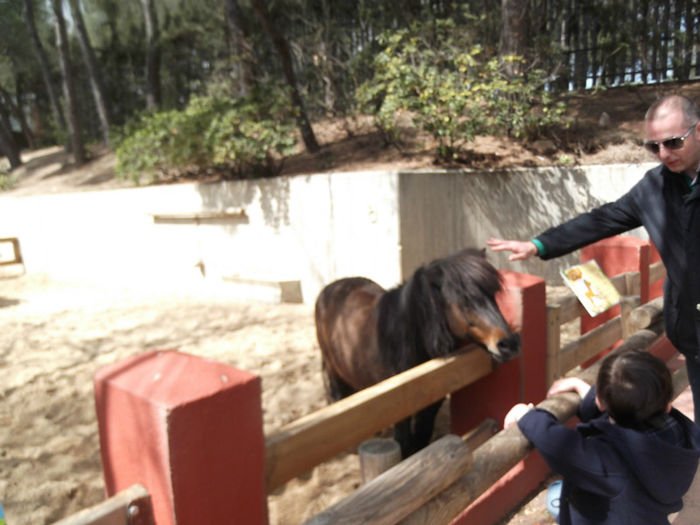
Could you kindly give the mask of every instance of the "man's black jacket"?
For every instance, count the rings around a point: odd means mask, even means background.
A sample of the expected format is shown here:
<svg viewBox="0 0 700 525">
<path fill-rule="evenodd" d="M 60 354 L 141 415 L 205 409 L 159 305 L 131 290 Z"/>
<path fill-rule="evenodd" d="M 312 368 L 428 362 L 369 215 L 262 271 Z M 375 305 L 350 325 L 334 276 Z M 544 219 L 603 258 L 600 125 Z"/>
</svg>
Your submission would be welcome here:
<svg viewBox="0 0 700 525">
<path fill-rule="evenodd" d="M 596 241 L 628 231 L 639 226 L 644 226 L 659 252 L 667 271 L 667 278 L 664 284 L 664 317 L 667 335 L 676 348 L 687 356 L 700 360 L 698 353 L 700 338 L 700 184 L 696 183 L 691 189 L 685 175 L 672 172 L 662 164 L 647 172 L 631 190 L 616 201 L 592 210 L 560 225 L 547 230 L 537 237 L 547 251 L 539 256 L 545 260 L 563 255 Z"/>
</svg>

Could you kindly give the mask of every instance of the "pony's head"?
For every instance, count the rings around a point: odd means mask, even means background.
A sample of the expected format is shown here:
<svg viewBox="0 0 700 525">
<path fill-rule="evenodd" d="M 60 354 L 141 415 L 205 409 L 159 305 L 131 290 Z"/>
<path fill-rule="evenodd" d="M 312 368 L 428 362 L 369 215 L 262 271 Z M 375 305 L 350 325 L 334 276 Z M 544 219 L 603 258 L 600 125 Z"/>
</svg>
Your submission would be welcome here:
<svg viewBox="0 0 700 525">
<path fill-rule="evenodd" d="M 487 262 L 484 250 L 465 249 L 448 257 L 434 261 L 425 268 L 436 297 L 435 302 L 443 312 L 445 323 L 459 346 L 472 341 L 482 346 L 496 361 L 501 362 L 514 358 L 519 352 L 521 347 L 520 337 L 511 330 L 496 302 L 496 294 L 502 289 L 502 280 L 497 269 Z"/>
</svg>

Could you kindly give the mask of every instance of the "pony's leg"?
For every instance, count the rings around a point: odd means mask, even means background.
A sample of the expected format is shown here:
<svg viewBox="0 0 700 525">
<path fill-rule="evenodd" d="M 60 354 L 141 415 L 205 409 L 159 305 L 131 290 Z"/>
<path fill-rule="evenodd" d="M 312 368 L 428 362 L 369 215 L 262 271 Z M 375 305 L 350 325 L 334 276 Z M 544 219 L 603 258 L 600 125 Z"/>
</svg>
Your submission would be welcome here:
<svg viewBox="0 0 700 525">
<path fill-rule="evenodd" d="M 354 388 L 348 384 L 337 375 L 331 372 L 324 362 L 323 365 L 323 376 L 327 394 L 331 401 L 337 401 L 346 397 L 356 392 Z"/>
<path fill-rule="evenodd" d="M 412 417 L 410 417 L 396 423 L 394 426 L 394 438 L 399 444 L 401 449 L 402 459 L 405 459 L 416 451 L 414 444 L 414 441 L 411 429 Z"/>
<path fill-rule="evenodd" d="M 415 450 L 420 450 L 429 444 L 433 433 L 435 419 L 443 401 L 439 401 L 414 414 L 414 429 L 413 438 Z"/>
</svg>

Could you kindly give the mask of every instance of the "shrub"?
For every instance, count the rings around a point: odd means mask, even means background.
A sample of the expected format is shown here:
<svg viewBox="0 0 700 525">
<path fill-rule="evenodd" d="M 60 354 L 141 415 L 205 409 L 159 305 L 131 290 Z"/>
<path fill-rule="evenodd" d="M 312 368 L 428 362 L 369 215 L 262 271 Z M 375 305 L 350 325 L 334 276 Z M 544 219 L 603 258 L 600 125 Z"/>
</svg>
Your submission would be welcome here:
<svg viewBox="0 0 700 525">
<path fill-rule="evenodd" d="M 442 160 L 452 160 L 458 157 L 463 148 L 478 135 L 509 135 L 530 140 L 535 138 L 552 125 L 561 123 L 565 109 L 563 104 L 555 104 L 545 87 L 547 77 L 544 71 L 535 69 L 519 74 L 510 72 L 524 66 L 523 59 L 513 56 L 487 58 L 484 48 L 477 44 L 472 45 L 450 19 L 437 21 L 430 34 L 423 33 L 425 26 L 417 24 L 413 27 L 383 34 L 379 40 L 383 49 L 374 57 L 374 77 L 359 87 L 357 96 L 360 107 L 374 115 L 376 124 L 389 144 L 399 141 L 401 131 L 398 126 L 397 116 L 403 112 L 408 112 L 417 126 L 433 135 L 438 144 L 438 157 Z"/>
<path fill-rule="evenodd" d="M 139 183 L 145 175 L 151 182 L 164 178 L 175 178 L 187 174 L 217 173 L 223 178 L 238 178 L 270 176 L 279 173 L 285 157 L 292 153 L 296 142 L 293 115 L 282 108 L 290 107 L 282 91 L 257 93 L 247 98 L 233 99 L 217 97 L 194 97 L 182 111 L 173 110 L 141 115 L 123 128 L 115 138 L 117 159 L 116 174 Z"/>
</svg>

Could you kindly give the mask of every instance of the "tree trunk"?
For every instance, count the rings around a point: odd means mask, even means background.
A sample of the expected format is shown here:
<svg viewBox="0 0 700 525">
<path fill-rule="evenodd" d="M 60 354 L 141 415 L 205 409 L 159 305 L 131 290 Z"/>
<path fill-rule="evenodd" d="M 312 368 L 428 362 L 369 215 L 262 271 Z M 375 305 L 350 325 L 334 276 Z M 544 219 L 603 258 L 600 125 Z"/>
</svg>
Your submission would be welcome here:
<svg viewBox="0 0 700 525">
<path fill-rule="evenodd" d="M 146 105 L 148 109 L 155 110 L 160 106 L 161 102 L 160 63 L 161 62 L 160 37 L 157 16 L 153 0 L 141 0 L 143 11 L 146 36 Z"/>
<path fill-rule="evenodd" d="M 21 158 L 20 149 L 13 137 L 8 111 L 5 105 L 0 100 L 0 152 L 7 156 L 10 164 L 10 169 L 14 170 L 22 164 Z"/>
<path fill-rule="evenodd" d="M 110 145 L 110 114 L 106 98 L 100 69 L 85 26 L 81 10 L 77 0 L 69 0 L 70 8 L 77 32 L 78 39 L 83 56 L 86 64 L 92 92 L 98 115 L 104 143 L 108 146 Z"/>
<path fill-rule="evenodd" d="M 86 155 L 81 126 L 79 109 L 75 89 L 71 61 L 70 61 L 66 28 L 61 5 L 61 0 L 52 0 L 52 4 L 56 20 L 55 23 L 57 50 L 63 78 L 63 86 L 66 108 L 68 129 L 70 137 L 74 161 L 76 165 L 82 165 L 86 160 Z"/>
<path fill-rule="evenodd" d="M 256 71 L 250 30 L 241 10 L 237 0 L 225 0 L 226 26 L 231 37 L 231 53 L 237 56 L 239 92 L 243 97 L 249 95 L 256 82 Z"/>
<path fill-rule="evenodd" d="M 515 55 L 522 57 L 526 57 L 529 49 L 529 8 L 530 0 L 502 0 L 502 28 L 500 48 L 500 56 Z M 518 63 L 511 63 L 506 66 L 508 74 L 513 75 L 521 73 L 523 70 L 522 64 Z"/>
<path fill-rule="evenodd" d="M 6 106 L 19 124 L 21 128 L 29 149 L 34 149 L 35 141 L 35 137 L 28 125 L 24 114 L 20 106 L 14 103 L 10 94 L 5 89 L 0 86 L 0 103 L 4 102 Z"/>
<path fill-rule="evenodd" d="M 314 153 L 320 150 L 311 126 L 301 98 L 295 73 L 292 64 L 291 54 L 287 42 L 271 21 L 269 17 L 263 0 L 252 0 L 252 4 L 265 31 L 272 41 L 281 61 L 285 77 L 292 90 L 292 101 L 298 111 L 297 122 L 307 151 Z"/>
<path fill-rule="evenodd" d="M 36 27 L 32 0 L 24 0 L 24 13 L 27 26 L 39 64 L 44 84 L 46 88 L 54 118 L 56 127 L 61 130 L 66 130 L 66 123 L 57 94 L 51 79 L 51 74 L 48 60 L 37 31 Z M 67 143 L 65 148 L 69 149 Z"/>
</svg>

